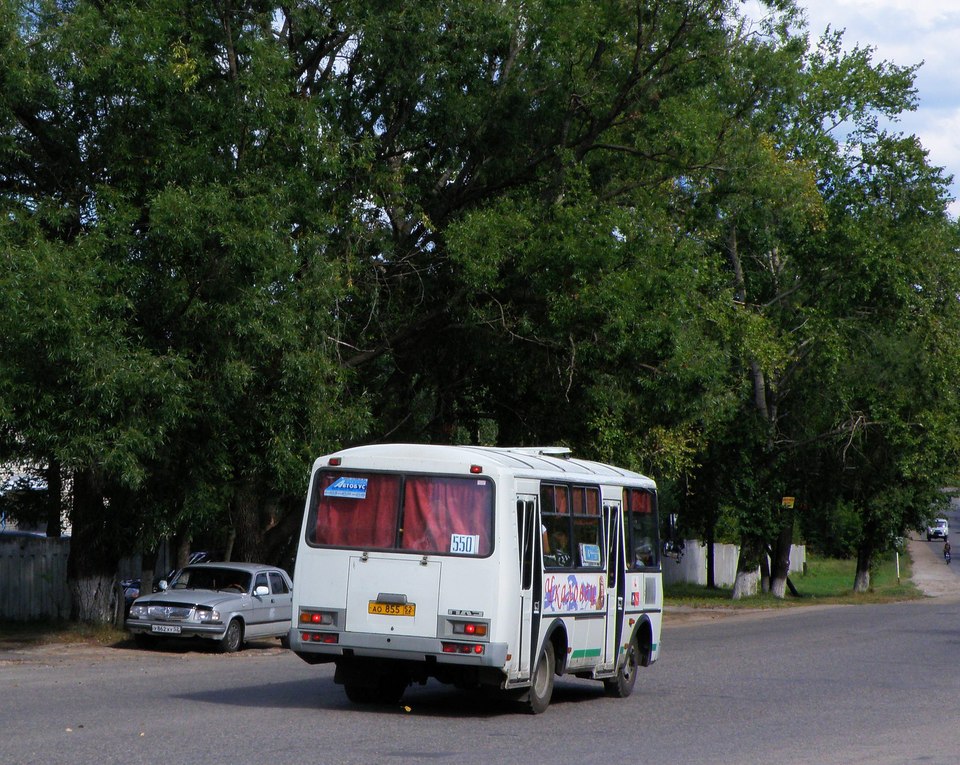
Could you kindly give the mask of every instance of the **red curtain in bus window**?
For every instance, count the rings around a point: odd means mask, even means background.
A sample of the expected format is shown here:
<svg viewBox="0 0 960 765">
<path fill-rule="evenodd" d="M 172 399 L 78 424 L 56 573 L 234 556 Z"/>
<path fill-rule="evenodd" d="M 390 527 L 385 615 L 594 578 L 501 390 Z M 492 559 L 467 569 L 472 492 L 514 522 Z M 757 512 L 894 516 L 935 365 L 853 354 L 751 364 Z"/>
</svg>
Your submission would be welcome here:
<svg viewBox="0 0 960 765">
<path fill-rule="evenodd" d="M 572 512 L 576 515 L 600 515 L 599 490 L 591 487 L 575 486 L 571 488 L 572 496 Z"/>
<path fill-rule="evenodd" d="M 651 496 L 648 492 L 637 490 L 629 490 L 629 508 L 631 512 L 644 514 L 648 514 L 652 512 L 651 500 Z"/>
<path fill-rule="evenodd" d="M 575 486 L 571 488 L 572 499 L 572 512 L 576 515 L 582 515 L 586 513 L 584 507 L 585 487 Z"/>
<path fill-rule="evenodd" d="M 473 479 L 426 477 L 408 477 L 405 485 L 402 548 L 422 552 L 434 552 L 488 555 L 491 549 L 492 525 L 492 484 L 484 479 Z M 472 538 L 457 540 L 462 549 L 454 549 L 454 534 Z M 474 542 L 476 536 L 476 550 L 470 549 Z"/>
<path fill-rule="evenodd" d="M 548 485 L 541 485 L 541 495 L 543 503 L 542 512 L 550 514 L 557 514 L 568 515 L 570 512 L 570 504 L 568 490 L 568 486 Z"/>
<path fill-rule="evenodd" d="M 367 475 L 336 473 L 322 473 L 317 490 L 319 497 L 317 508 L 314 540 L 317 544 L 350 547 L 390 548 L 394 546 L 398 522 L 400 476 L 372 474 Z M 345 481 L 349 482 L 343 490 L 331 487 L 335 484 L 342 485 Z M 344 496 L 334 496 L 335 492 Z"/>
</svg>

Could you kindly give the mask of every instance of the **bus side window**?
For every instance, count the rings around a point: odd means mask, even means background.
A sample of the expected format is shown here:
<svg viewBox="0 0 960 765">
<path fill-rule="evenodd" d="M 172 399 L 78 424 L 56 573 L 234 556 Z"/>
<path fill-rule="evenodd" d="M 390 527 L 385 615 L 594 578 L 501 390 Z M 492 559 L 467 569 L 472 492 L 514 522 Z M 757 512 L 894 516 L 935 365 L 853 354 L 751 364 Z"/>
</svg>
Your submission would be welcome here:
<svg viewBox="0 0 960 765">
<path fill-rule="evenodd" d="M 544 530 L 544 564 L 549 567 L 569 567 L 573 561 L 571 550 L 571 541 L 569 537 L 569 524 L 567 516 L 543 516 Z"/>
<path fill-rule="evenodd" d="M 628 502 L 628 522 L 624 532 L 628 535 L 628 568 L 635 569 L 655 567 L 659 565 L 658 550 L 659 546 L 656 511 L 653 496 L 650 492 L 636 489 L 626 490 Z"/>
<path fill-rule="evenodd" d="M 572 542 L 570 538 L 570 506 L 567 486 L 561 485 L 542 484 L 540 493 L 542 526 L 541 531 L 544 567 L 568 568 L 573 564 L 572 549 Z"/>
<path fill-rule="evenodd" d="M 616 587 L 619 562 L 622 558 L 622 548 L 619 535 L 620 521 L 619 505 L 604 505 L 604 516 L 606 524 L 608 549 L 607 554 L 608 578 L 608 588 Z"/>
<path fill-rule="evenodd" d="M 572 503 L 574 534 L 575 565 L 579 567 L 599 568 L 603 565 L 602 556 L 603 545 L 599 490 L 594 487 L 586 487 L 574 486 L 572 490 Z"/>
<path fill-rule="evenodd" d="M 517 520 L 521 576 L 521 588 L 525 590 L 530 588 L 532 584 L 533 554 L 534 526 L 534 503 L 529 501 L 517 500 Z"/>
</svg>

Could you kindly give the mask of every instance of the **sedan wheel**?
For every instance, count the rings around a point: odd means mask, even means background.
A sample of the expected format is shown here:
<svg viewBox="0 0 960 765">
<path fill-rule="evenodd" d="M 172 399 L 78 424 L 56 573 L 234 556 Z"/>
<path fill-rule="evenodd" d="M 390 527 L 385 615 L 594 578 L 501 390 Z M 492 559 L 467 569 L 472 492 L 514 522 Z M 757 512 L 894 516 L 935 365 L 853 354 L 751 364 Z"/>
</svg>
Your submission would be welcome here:
<svg viewBox="0 0 960 765">
<path fill-rule="evenodd" d="M 237 619 L 233 619 L 228 625 L 223 637 L 219 641 L 219 650 L 224 653 L 232 653 L 238 651 L 242 645 L 243 639 L 243 628 L 241 622 Z"/>
</svg>

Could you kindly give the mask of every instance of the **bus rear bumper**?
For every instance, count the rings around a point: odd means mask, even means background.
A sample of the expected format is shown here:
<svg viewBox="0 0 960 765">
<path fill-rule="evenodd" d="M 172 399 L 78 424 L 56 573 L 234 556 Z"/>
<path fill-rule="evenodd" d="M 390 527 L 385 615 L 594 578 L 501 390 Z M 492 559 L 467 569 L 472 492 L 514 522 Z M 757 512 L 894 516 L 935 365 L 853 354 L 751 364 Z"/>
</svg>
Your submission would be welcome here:
<svg viewBox="0 0 960 765">
<path fill-rule="evenodd" d="M 507 662 L 507 644 L 499 643 L 452 641 L 432 638 L 337 632 L 338 643 L 330 643 L 304 639 L 304 632 L 295 628 L 290 634 L 290 647 L 299 656 L 309 663 L 321 663 L 343 657 L 364 657 L 402 661 L 461 665 L 465 666 L 503 668 Z"/>
</svg>

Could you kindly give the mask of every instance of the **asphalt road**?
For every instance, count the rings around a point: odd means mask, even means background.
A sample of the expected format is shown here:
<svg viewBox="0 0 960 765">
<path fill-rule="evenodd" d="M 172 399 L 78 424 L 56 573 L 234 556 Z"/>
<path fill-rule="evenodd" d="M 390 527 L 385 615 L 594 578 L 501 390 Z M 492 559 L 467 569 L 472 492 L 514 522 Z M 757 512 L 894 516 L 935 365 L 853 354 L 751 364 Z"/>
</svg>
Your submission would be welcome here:
<svg viewBox="0 0 960 765">
<path fill-rule="evenodd" d="M 894 605 L 826 607 L 722 616 L 667 615 L 661 662 L 641 672 L 636 693 L 627 700 L 605 699 L 597 682 L 559 679 L 552 705 L 543 716 L 528 716 L 509 706 L 436 684 L 410 689 L 399 706 L 387 708 L 356 707 L 347 701 L 329 666 L 311 667 L 269 642 L 226 657 L 201 651 L 141 651 L 136 649 L 63 646 L 0 653 L 0 764 L 66 763 L 80 765 L 312 763 L 317 765 L 439 763 L 708 763 L 738 765 L 955 763 L 960 757 L 960 730 L 955 709 L 960 688 L 958 598 L 949 596 Z"/>
</svg>

